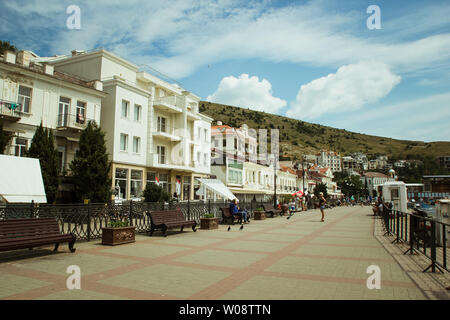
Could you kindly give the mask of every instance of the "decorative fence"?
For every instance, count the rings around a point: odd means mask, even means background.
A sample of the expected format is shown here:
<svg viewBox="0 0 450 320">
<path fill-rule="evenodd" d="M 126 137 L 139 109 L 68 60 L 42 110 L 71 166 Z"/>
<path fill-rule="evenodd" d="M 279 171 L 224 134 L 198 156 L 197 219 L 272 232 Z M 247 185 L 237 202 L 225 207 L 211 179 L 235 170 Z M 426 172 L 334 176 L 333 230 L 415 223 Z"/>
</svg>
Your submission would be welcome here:
<svg viewBox="0 0 450 320">
<path fill-rule="evenodd" d="M 409 246 L 408 250 L 403 254 L 410 254 L 419 253 L 425 255 L 432 263 L 423 271 L 425 272 L 431 269 L 432 273 L 444 269 L 450 272 L 447 259 L 449 253 L 449 239 L 448 234 L 450 227 L 449 223 L 440 222 L 427 217 L 424 215 L 408 213 L 393 210 L 389 212 L 384 212 L 382 216 L 386 232 L 385 235 L 394 236 L 393 243 L 404 243 Z"/>
<path fill-rule="evenodd" d="M 131 226 L 136 226 L 136 233 L 146 233 L 150 228 L 150 221 L 147 212 L 180 209 L 188 220 L 196 220 L 198 224 L 201 218 L 206 214 L 212 213 L 221 220 L 222 217 L 220 208 L 229 206 L 229 202 L 208 200 L 209 201 L 182 202 L 167 204 L 130 201 L 118 204 L 114 203 L 102 204 L 72 204 L 68 205 L 38 204 L 31 203 L 23 204 L 7 204 L 0 207 L 0 220 L 10 219 L 27 218 L 55 217 L 59 223 L 61 232 L 74 234 L 78 240 L 89 240 L 101 238 L 102 234 L 102 228 L 109 226 L 110 221 L 115 220 L 128 220 Z M 248 210 L 251 218 L 253 218 L 253 213 L 256 209 L 261 208 L 264 202 L 253 202 L 239 202 L 239 206 Z"/>
</svg>

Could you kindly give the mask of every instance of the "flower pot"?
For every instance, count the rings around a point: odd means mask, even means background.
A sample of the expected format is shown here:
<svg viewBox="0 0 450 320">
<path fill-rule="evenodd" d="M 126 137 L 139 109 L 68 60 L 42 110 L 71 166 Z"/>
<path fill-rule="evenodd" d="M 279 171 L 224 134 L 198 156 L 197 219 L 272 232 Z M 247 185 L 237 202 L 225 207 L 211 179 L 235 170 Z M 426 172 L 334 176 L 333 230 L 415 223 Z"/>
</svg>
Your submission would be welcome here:
<svg viewBox="0 0 450 320">
<path fill-rule="evenodd" d="M 102 228 L 102 245 L 111 245 L 113 246 L 122 244 L 135 242 L 135 226 L 127 226 L 129 227 L 106 228 Z"/>
<path fill-rule="evenodd" d="M 263 211 L 254 211 L 254 220 L 262 220 L 266 219 L 265 214 Z"/>
<path fill-rule="evenodd" d="M 201 229 L 207 230 L 218 229 L 218 226 L 219 218 L 201 218 L 200 221 Z"/>
</svg>

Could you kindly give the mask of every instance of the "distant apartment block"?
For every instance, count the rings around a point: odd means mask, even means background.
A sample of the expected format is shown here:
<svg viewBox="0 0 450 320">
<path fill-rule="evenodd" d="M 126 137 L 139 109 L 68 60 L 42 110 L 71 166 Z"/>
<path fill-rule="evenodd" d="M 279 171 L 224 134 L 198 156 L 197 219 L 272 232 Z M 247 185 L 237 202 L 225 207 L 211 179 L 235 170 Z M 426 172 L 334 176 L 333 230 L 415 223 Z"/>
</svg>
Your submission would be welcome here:
<svg viewBox="0 0 450 320">
<path fill-rule="evenodd" d="M 442 156 L 438 158 L 438 161 L 439 165 L 441 168 L 450 169 L 450 156 Z"/>
<path fill-rule="evenodd" d="M 331 151 L 321 151 L 316 157 L 316 164 L 322 167 L 326 168 L 330 168 L 332 172 L 342 171 L 342 168 L 341 157 L 338 153 Z"/>
</svg>

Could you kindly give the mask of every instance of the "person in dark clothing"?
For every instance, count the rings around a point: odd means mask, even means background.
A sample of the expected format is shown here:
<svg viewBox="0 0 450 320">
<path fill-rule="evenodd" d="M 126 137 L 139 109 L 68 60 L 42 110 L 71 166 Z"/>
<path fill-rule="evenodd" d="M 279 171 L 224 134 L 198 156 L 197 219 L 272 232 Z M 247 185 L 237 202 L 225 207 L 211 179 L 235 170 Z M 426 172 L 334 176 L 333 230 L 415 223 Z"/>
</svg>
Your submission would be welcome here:
<svg viewBox="0 0 450 320">
<path fill-rule="evenodd" d="M 238 215 L 241 222 L 242 223 L 249 223 L 249 219 L 247 210 L 241 210 L 237 205 L 237 199 L 233 199 L 233 200 L 230 204 L 230 213 L 233 215 Z"/>
</svg>

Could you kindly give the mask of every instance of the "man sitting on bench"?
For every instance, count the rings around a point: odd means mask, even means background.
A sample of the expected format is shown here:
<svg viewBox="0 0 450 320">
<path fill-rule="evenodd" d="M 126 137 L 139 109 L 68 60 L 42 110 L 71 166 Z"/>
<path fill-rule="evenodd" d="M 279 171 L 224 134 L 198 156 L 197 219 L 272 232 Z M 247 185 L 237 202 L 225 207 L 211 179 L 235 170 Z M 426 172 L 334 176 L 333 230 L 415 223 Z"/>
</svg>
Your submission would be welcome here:
<svg viewBox="0 0 450 320">
<path fill-rule="evenodd" d="M 237 206 L 237 200 L 235 197 L 230 204 L 230 213 L 233 215 L 238 215 L 241 219 L 241 223 L 249 223 L 248 213 L 246 209 L 242 210 Z"/>
</svg>

